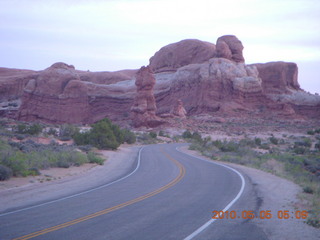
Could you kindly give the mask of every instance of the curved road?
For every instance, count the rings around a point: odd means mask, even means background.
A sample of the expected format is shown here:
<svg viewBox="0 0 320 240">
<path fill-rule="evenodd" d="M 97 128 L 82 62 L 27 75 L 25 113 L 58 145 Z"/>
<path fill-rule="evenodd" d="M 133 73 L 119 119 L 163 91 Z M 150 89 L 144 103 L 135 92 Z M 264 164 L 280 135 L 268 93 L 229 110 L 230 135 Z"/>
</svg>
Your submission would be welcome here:
<svg viewBox="0 0 320 240">
<path fill-rule="evenodd" d="M 166 144 L 164 145 L 152 145 L 142 148 L 137 158 L 135 170 L 117 181 L 91 191 L 47 204 L 9 213 L 0 213 L 0 239 L 60 239 L 76 240 L 101 239 L 135 239 L 139 240 L 176 239 L 267 239 L 263 232 L 249 220 L 240 218 L 212 221 L 212 211 L 226 209 L 226 207 L 239 213 L 244 210 L 258 210 L 260 200 L 256 198 L 254 188 L 248 179 L 232 169 L 190 156 L 177 150 L 178 144 Z"/>
</svg>

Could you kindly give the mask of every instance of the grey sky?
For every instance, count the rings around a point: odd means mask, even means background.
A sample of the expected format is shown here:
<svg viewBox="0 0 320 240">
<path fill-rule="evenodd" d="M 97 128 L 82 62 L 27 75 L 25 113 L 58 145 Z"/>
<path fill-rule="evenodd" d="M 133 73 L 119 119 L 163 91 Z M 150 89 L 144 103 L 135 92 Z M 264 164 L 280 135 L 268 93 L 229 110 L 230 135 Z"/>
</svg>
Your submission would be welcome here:
<svg viewBox="0 0 320 240">
<path fill-rule="evenodd" d="M 143 65 L 147 65 L 150 57 L 163 46 L 187 38 L 194 38 L 215 43 L 216 39 L 220 36 L 228 34 L 234 34 L 241 40 L 245 48 L 244 55 L 247 63 L 275 61 L 289 61 L 296 62 L 299 67 L 299 82 L 304 90 L 320 93 L 320 0 L 225 0 L 221 1 L 211 0 L 134 0 L 88 1 L 71 0 L 67 1 L 57 0 L 0 0 L 0 66 L 5 67 L 43 70 L 55 62 L 62 61 L 73 65 L 78 69 L 96 71 L 109 71 L 132 68 L 138 68 Z"/>
</svg>

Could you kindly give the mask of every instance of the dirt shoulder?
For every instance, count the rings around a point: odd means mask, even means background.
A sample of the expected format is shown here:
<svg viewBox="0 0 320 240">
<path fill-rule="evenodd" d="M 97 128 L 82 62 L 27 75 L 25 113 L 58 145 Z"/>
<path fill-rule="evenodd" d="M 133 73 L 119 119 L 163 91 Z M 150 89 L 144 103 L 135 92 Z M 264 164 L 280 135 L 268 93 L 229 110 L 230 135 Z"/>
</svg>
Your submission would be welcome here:
<svg viewBox="0 0 320 240">
<path fill-rule="evenodd" d="M 48 201 L 84 191 L 91 188 L 111 181 L 118 178 L 123 175 L 131 169 L 137 156 L 140 146 L 123 145 L 116 151 L 99 151 L 106 159 L 104 165 L 85 164 L 79 167 L 73 167 L 65 169 L 61 168 L 54 168 L 46 170 L 42 170 L 40 176 L 21 178 L 13 178 L 8 181 L 0 182 L 0 212 L 10 211 L 14 209 L 32 205 L 43 202 Z"/>
<path fill-rule="evenodd" d="M 278 211 L 283 211 L 287 210 L 291 216 L 297 211 L 303 211 L 303 203 L 297 196 L 303 191 L 299 186 L 292 182 L 263 171 L 235 164 L 224 162 L 216 161 L 232 167 L 247 175 L 251 182 L 257 190 L 258 197 L 263 200 L 259 211 L 265 211 L 269 210 L 274 216 L 270 219 L 266 220 L 254 219 L 253 222 L 263 229 L 263 230 L 270 240 L 295 240 L 304 239 L 313 240 L 320 239 L 320 230 L 312 227 L 304 223 L 304 220 L 292 218 L 288 219 L 278 219 L 277 214 Z M 189 154 L 206 159 L 208 159 L 197 152 L 189 150 L 187 145 L 179 149 Z"/>
</svg>

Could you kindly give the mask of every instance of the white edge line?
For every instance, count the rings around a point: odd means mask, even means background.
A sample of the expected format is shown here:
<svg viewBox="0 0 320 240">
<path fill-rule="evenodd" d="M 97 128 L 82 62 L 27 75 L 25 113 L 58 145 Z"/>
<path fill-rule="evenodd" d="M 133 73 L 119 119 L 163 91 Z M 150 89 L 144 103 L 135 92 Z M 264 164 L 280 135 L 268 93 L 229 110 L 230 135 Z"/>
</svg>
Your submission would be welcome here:
<svg viewBox="0 0 320 240">
<path fill-rule="evenodd" d="M 72 198 L 89 193 L 95 191 L 99 189 L 104 188 L 121 181 L 127 178 L 136 172 L 140 166 L 140 160 L 141 162 L 140 156 L 141 158 L 141 152 L 144 147 L 144 146 L 139 149 L 138 158 L 138 162 L 136 167 L 132 172 L 125 176 L 121 178 L 109 183 L 92 189 L 88 190 L 75 194 L 65 197 L 54 200 L 40 204 L 25 208 L 5 213 L 0 214 L 0 217 L 13 214 L 16 213 L 32 209 L 43 206 L 47 205 L 61 201 Z"/>
<path fill-rule="evenodd" d="M 245 180 L 242 174 L 238 171 L 230 167 L 223 164 L 218 163 L 201 158 L 187 153 L 180 151 L 177 146 L 176 149 L 176 150 L 181 153 L 185 154 L 198 159 L 204 161 L 221 166 L 233 171 L 234 172 L 240 177 L 242 184 L 240 190 L 236 196 L 222 211 L 224 212 L 228 210 L 241 196 L 244 190 L 245 186 Z M 218 219 L 211 219 L 208 221 L 184 239 L 185 240 L 191 240 L 205 229 L 211 224 Z"/>
</svg>

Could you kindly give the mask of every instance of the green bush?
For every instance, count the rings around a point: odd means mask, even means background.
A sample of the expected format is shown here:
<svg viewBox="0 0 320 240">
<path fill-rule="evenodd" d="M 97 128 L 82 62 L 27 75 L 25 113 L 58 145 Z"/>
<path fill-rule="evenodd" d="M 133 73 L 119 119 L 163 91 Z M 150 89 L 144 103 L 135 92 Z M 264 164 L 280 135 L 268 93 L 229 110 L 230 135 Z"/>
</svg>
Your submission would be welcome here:
<svg viewBox="0 0 320 240">
<path fill-rule="evenodd" d="M 164 137 L 166 136 L 163 130 L 160 130 L 158 135 Z"/>
<path fill-rule="evenodd" d="M 65 139 L 69 139 L 70 140 L 73 136 L 75 134 L 78 132 L 79 132 L 79 128 L 71 124 L 63 124 L 65 125 L 61 125 L 59 129 L 59 138 Z"/>
<path fill-rule="evenodd" d="M 201 142 L 202 141 L 202 137 L 200 133 L 196 131 L 196 133 L 195 131 L 192 135 L 192 139 L 198 142 Z"/>
<path fill-rule="evenodd" d="M 45 169 L 51 167 L 62 167 L 66 168 L 72 166 L 79 166 L 88 161 L 87 155 L 75 150 L 73 146 L 47 145 L 35 144 L 34 142 L 30 141 L 19 143 L 15 143 L 13 142 L 9 144 L 2 140 L 0 140 L 0 165 L 4 166 L 11 171 L 13 176 L 21 176 L 36 175 L 40 174 L 39 169 Z"/>
<path fill-rule="evenodd" d="M 11 169 L 3 165 L 0 165 L 0 181 L 4 181 L 10 179 L 10 178 L 13 174 Z"/>
<path fill-rule="evenodd" d="M 261 145 L 262 142 L 260 138 L 255 138 L 254 140 L 256 145 L 258 146 L 262 146 Z"/>
<path fill-rule="evenodd" d="M 313 194 L 314 192 L 312 188 L 308 186 L 304 187 L 303 190 L 304 192 L 309 194 Z"/>
<path fill-rule="evenodd" d="M 33 168 L 28 169 L 28 175 L 37 176 L 39 176 L 41 174 L 38 168 L 33 167 Z"/>
<path fill-rule="evenodd" d="M 188 130 L 187 130 L 183 132 L 182 136 L 185 140 L 186 139 L 192 138 L 192 133 Z"/>
<path fill-rule="evenodd" d="M 109 119 L 106 118 L 94 124 L 92 124 L 91 129 L 92 130 L 82 133 L 78 131 L 73 134 L 73 139 L 77 145 L 91 145 L 100 149 L 110 149 L 114 150 L 118 148 L 122 143 L 126 142 L 130 144 L 134 143 L 136 141 L 136 137 L 134 133 L 127 129 L 122 129 L 117 125 L 113 124 Z"/>
<path fill-rule="evenodd" d="M 104 165 L 103 164 L 105 160 L 106 159 L 104 159 L 100 157 L 95 153 L 93 152 L 89 152 L 87 156 L 88 158 L 89 163 L 95 163 L 100 165 Z"/>
<path fill-rule="evenodd" d="M 58 133 L 56 129 L 52 128 L 51 127 L 47 133 L 49 134 L 47 135 L 58 136 Z"/>
<path fill-rule="evenodd" d="M 149 134 L 151 138 L 155 138 L 153 139 L 157 138 L 157 133 L 153 132 L 150 132 Z"/>
<path fill-rule="evenodd" d="M 308 130 L 307 133 L 309 135 L 314 135 L 316 133 L 312 130 Z"/>
<path fill-rule="evenodd" d="M 239 148 L 239 144 L 238 144 L 234 142 L 224 142 L 220 148 L 221 151 L 224 152 L 236 152 Z"/>
<path fill-rule="evenodd" d="M 36 123 L 31 125 L 23 124 L 18 124 L 14 129 L 15 132 L 19 134 L 25 134 L 36 135 L 42 132 L 43 127 L 39 124 Z"/>
<path fill-rule="evenodd" d="M 296 154 L 302 155 L 306 153 L 307 152 L 306 148 L 302 147 L 294 147 L 293 152 Z"/>
<path fill-rule="evenodd" d="M 273 136 L 269 138 L 270 142 L 275 145 L 278 145 L 279 142 L 278 139 Z"/>
<path fill-rule="evenodd" d="M 131 131 L 127 129 L 124 129 L 123 132 L 124 138 L 124 142 L 129 143 L 127 144 L 132 144 L 136 142 L 136 135 Z"/>
</svg>

